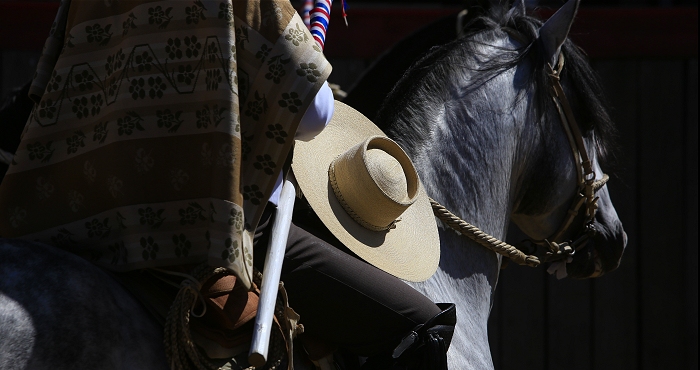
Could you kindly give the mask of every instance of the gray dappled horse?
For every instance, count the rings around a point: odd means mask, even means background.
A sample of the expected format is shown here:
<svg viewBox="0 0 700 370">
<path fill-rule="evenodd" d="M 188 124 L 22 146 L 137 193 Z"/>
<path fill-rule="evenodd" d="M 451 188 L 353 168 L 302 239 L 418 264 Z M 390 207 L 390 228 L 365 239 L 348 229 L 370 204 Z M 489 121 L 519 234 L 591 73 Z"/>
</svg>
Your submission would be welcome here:
<svg viewBox="0 0 700 370">
<path fill-rule="evenodd" d="M 605 140 L 612 132 L 612 124 L 601 98 L 602 90 L 581 52 L 566 38 L 578 5 L 578 1 L 570 0 L 544 24 L 525 15 L 524 5 L 519 4 L 509 10 L 493 8 L 489 16 L 478 18 L 463 38 L 433 49 L 410 69 L 394 88 L 377 114 L 376 124 L 402 146 L 413 160 L 429 195 L 468 222 L 501 240 L 505 237 L 510 219 L 533 240 L 541 240 L 552 236 L 565 218 L 577 188 L 577 172 L 582 170 L 575 160 L 557 109 L 551 97 L 547 63 L 556 68 L 560 55 L 566 60 L 561 75 L 561 81 L 583 135 L 584 142 L 598 180 L 603 176 L 596 159 L 606 151 Z M 410 284 L 436 302 L 451 301 L 457 305 L 457 324 L 447 360 L 453 369 L 493 369 L 487 336 L 487 322 L 498 277 L 501 257 L 440 224 L 441 256 L 439 271 L 426 282 Z M 571 277 L 591 277 L 598 257 L 600 273 L 617 268 L 627 240 L 606 188 L 597 191 L 599 209 L 592 225 L 598 232 L 574 256 L 567 269 Z M 584 227 L 574 222 L 567 238 L 571 238 Z"/>
<path fill-rule="evenodd" d="M 612 125 L 600 99 L 600 88 L 579 50 L 565 39 L 578 4 L 570 1 L 544 25 L 524 15 L 524 8 L 494 9 L 491 15 L 477 20 L 468 36 L 431 51 L 406 74 L 387 99 L 376 122 L 408 151 L 429 194 L 456 214 L 502 240 L 511 217 L 532 239 L 545 239 L 555 232 L 564 216 L 577 189 L 577 172 L 581 169 L 574 163 L 572 150 L 550 96 L 545 63 L 555 64 L 561 52 L 566 60 L 561 82 L 571 102 L 599 179 L 602 174 L 595 158 L 605 150 L 604 140 Z M 166 369 L 160 330 L 136 302 L 105 274 L 85 261 L 54 248 L 17 240 L 0 239 L 0 369 Z M 441 226 L 441 258 L 439 271 L 428 281 L 411 285 L 437 302 L 456 302 L 458 309 L 458 323 L 448 357 L 451 369 L 493 369 L 487 337 L 487 322 L 500 265 L 499 256 Z M 627 240 L 605 187 L 597 192 L 599 209 L 593 224 L 598 233 L 577 252 L 567 271 L 573 277 L 587 277 L 595 270 L 594 257 L 599 257 L 602 273 L 616 268 Z M 570 237 L 583 226 L 574 223 Z"/>
</svg>

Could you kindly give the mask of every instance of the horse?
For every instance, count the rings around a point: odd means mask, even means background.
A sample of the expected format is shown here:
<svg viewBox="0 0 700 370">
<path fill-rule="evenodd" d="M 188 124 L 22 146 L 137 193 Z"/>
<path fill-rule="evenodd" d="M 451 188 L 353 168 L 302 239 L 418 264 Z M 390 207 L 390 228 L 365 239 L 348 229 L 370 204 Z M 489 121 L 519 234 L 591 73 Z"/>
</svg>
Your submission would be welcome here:
<svg viewBox="0 0 700 370">
<path fill-rule="evenodd" d="M 521 3 L 512 8 L 494 9 L 468 27 L 468 35 L 430 51 L 408 71 L 387 98 L 375 122 L 411 156 L 428 194 L 464 219 L 497 238 L 504 238 L 510 218 L 534 240 L 543 240 L 555 233 L 577 191 L 578 166 L 550 93 L 547 64 L 555 65 L 560 54 L 567 60 L 560 79 L 583 134 L 583 140 L 597 178 L 603 177 L 598 160 L 605 152 L 612 124 L 600 99 L 601 89 L 583 56 L 566 37 L 579 2 L 572 0 L 544 24 L 527 16 Z M 142 306 L 109 276 L 89 263 L 62 250 L 28 241 L 0 238 L 0 369 L 48 368 L 159 369 L 168 367 L 162 347 L 162 331 Z M 458 309 L 458 322 L 447 357 L 451 369 L 493 369 L 487 337 L 487 322 L 502 260 L 498 255 L 441 225 L 441 258 L 437 273 L 427 281 L 410 284 L 436 302 L 456 302 Z M 573 278 L 613 270 L 618 264 L 627 240 L 605 186 L 596 193 L 598 210 L 591 224 L 597 232 L 577 249 L 566 269 Z M 573 238 L 578 231 L 580 216 L 563 238 Z M 295 356 L 295 369 L 310 368 Z"/>
<path fill-rule="evenodd" d="M 510 219 L 533 240 L 547 239 L 557 232 L 570 207 L 570 202 L 577 190 L 577 173 L 580 169 L 562 124 L 563 117 L 552 97 L 551 73 L 561 59 L 566 61 L 559 76 L 565 95 L 571 102 L 573 115 L 580 126 L 587 155 L 591 158 L 594 175 L 598 180 L 604 177 L 598 161 L 610 150 L 608 141 L 614 130 L 599 83 L 581 51 L 567 38 L 579 1 L 570 0 L 545 23 L 528 16 L 522 3 L 508 9 L 492 8 L 489 15 L 475 19 L 464 37 L 433 49 L 406 72 L 385 100 L 377 115 L 376 124 L 402 146 L 412 159 L 429 195 L 457 215 L 499 239 L 505 238 Z M 457 326 L 447 358 L 452 369 L 493 369 L 487 335 L 487 323 L 498 279 L 501 256 L 441 225 L 440 229 L 441 257 L 438 271 L 426 282 L 408 283 L 434 301 L 454 301 L 457 307 Z M 617 268 L 628 239 L 604 185 L 597 193 L 599 208 L 592 225 L 597 232 L 572 258 L 566 269 L 571 277 L 591 277 L 592 264 L 599 263 L 600 273 Z M 570 230 L 568 238 L 577 232 Z"/>
<path fill-rule="evenodd" d="M 34 369 L 169 369 L 165 360 L 162 329 L 145 310 L 115 279 L 85 259 L 51 246 L 19 239 L 0 239 L 0 368 L 7 370 Z"/>
</svg>

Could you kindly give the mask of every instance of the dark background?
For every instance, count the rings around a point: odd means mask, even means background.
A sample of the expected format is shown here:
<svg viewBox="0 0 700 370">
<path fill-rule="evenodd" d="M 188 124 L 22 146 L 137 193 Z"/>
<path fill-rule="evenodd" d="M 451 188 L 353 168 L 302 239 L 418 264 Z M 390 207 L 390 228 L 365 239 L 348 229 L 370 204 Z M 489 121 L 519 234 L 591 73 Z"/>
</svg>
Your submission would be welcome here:
<svg viewBox="0 0 700 370">
<path fill-rule="evenodd" d="M 605 169 L 611 176 L 609 187 L 613 201 L 629 236 L 629 243 L 619 269 L 599 279 L 581 281 L 557 280 L 547 275 L 543 269 L 531 269 L 512 265 L 502 272 L 489 325 L 492 354 L 497 369 L 698 369 L 698 287 L 697 194 L 698 122 L 697 1 L 677 0 L 584 0 L 571 36 L 588 54 L 606 89 L 619 130 L 617 157 Z M 326 54 L 335 68 L 329 80 L 348 90 L 367 67 L 395 42 L 433 21 L 457 12 L 466 4 L 473 6 L 478 1 L 371 1 L 349 0 L 348 18 L 350 25 L 346 30 L 335 6 L 326 44 Z M 44 1 L 0 1 L 0 95 L 5 95 L 31 78 L 42 46 L 55 13 L 56 3 Z M 527 1 L 529 7 L 545 17 L 563 2 L 557 0 Z"/>
</svg>

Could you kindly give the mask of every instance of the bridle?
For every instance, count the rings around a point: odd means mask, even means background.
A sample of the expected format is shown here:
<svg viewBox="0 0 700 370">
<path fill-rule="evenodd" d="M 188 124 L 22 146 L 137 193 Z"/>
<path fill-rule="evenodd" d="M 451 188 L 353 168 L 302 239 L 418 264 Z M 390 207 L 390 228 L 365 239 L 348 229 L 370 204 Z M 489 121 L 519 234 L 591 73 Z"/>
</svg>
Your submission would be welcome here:
<svg viewBox="0 0 700 370">
<path fill-rule="evenodd" d="M 547 63 L 548 75 L 551 85 L 550 93 L 557 109 L 563 127 L 569 142 L 577 169 L 577 191 L 565 218 L 555 233 L 547 239 L 526 241 L 532 244 L 543 247 L 547 250 L 544 261 L 552 261 L 571 256 L 578 250 L 583 247 L 588 240 L 597 234 L 593 223 L 598 207 L 599 198 L 594 195 L 610 178 L 605 173 L 600 180 L 595 181 L 595 173 L 585 147 L 582 135 L 568 100 L 560 82 L 561 72 L 564 66 L 564 54 L 560 52 L 556 69 Z M 585 204 L 585 215 L 582 227 L 575 237 L 567 241 L 559 242 L 569 229 Z M 525 247 L 521 243 L 521 248 Z"/>
<path fill-rule="evenodd" d="M 515 247 L 483 232 L 479 229 L 456 216 L 431 198 L 434 214 L 452 228 L 476 242 L 510 259 L 519 264 L 534 267 L 540 265 L 540 256 L 546 262 L 551 262 L 567 259 L 572 256 L 585 245 L 588 240 L 598 233 L 593 225 L 598 206 L 599 197 L 594 194 L 608 181 L 609 176 L 604 174 L 600 180 L 595 180 L 595 172 L 586 150 L 582 135 L 568 100 L 560 82 L 561 72 L 564 65 L 564 54 L 560 52 L 556 69 L 547 62 L 548 74 L 551 85 L 550 93 L 558 111 L 561 122 L 569 142 L 577 169 L 577 190 L 566 216 L 557 231 L 548 238 L 540 240 L 526 240 Z M 560 241 L 571 228 L 582 209 L 586 209 L 582 227 L 572 239 L 565 241 Z M 538 252 L 538 247 L 544 247 L 544 255 Z"/>
</svg>

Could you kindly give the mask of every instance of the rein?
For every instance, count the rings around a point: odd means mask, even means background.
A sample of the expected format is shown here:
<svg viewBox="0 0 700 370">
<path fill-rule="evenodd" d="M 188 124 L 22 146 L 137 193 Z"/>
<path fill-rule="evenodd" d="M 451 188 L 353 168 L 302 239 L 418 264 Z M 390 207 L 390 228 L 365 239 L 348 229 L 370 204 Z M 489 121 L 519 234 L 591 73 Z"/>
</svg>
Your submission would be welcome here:
<svg viewBox="0 0 700 370">
<path fill-rule="evenodd" d="M 509 258 L 520 265 L 526 265 L 532 267 L 537 267 L 540 263 L 539 258 L 533 255 L 527 255 L 517 248 L 484 232 L 477 227 L 463 220 L 452 213 L 436 201 L 430 198 L 431 205 L 435 216 L 460 234 L 466 236 L 481 245 L 505 257 Z"/>
<path fill-rule="evenodd" d="M 547 65 L 552 89 L 550 93 L 559 113 L 560 119 L 567 136 L 577 168 L 577 191 L 567 215 L 556 232 L 551 237 L 541 240 L 526 240 L 531 244 L 545 248 L 544 262 L 560 260 L 574 255 L 576 251 L 584 246 L 586 241 L 597 233 L 593 225 L 593 221 L 598 208 L 598 198 L 594 194 L 608 182 L 609 176 L 604 173 L 602 178 L 596 181 L 592 165 L 585 148 L 583 138 L 568 100 L 560 83 L 560 77 L 564 64 L 564 55 L 560 52 L 556 70 L 548 63 Z M 431 198 L 430 200 L 435 216 L 459 233 L 468 237 L 473 241 L 521 265 L 536 267 L 540 264 L 540 260 L 537 256 L 523 252 L 524 246 L 518 248 L 490 235 L 461 219 Z M 585 217 L 582 229 L 574 239 L 562 242 L 557 242 L 571 226 L 585 204 Z"/>
</svg>

